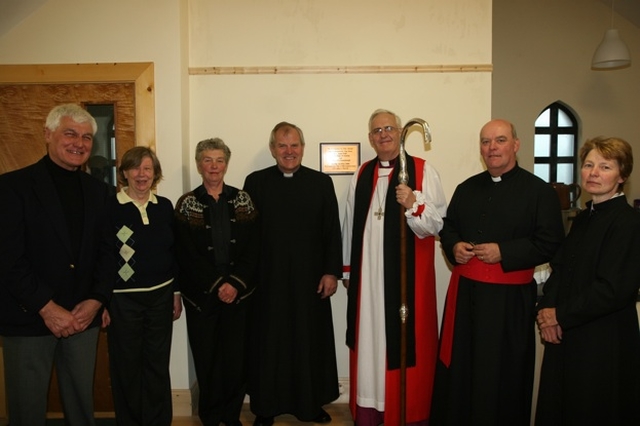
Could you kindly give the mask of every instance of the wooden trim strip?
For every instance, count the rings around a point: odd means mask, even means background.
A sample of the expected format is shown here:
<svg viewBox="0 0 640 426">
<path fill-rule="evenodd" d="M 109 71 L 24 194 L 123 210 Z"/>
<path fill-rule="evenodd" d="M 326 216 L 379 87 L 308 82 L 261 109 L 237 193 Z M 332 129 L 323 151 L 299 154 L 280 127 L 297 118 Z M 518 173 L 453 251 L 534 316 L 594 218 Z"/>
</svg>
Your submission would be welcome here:
<svg viewBox="0 0 640 426">
<path fill-rule="evenodd" d="M 46 83 L 52 83 L 67 84 L 80 83 L 123 82 L 135 82 L 139 76 L 144 74 L 153 63 L 148 62 L 144 63 L 108 63 L 85 64 L 44 64 L 22 65 L 0 65 L 0 83 L 26 84 L 33 83 L 39 84 Z"/>
<path fill-rule="evenodd" d="M 494 67 L 490 64 L 466 64 L 462 65 L 410 65 L 388 66 L 260 66 L 238 67 L 189 67 L 189 75 L 245 75 L 268 74 L 374 74 L 397 73 L 443 73 L 466 72 L 492 72 Z"/>
</svg>

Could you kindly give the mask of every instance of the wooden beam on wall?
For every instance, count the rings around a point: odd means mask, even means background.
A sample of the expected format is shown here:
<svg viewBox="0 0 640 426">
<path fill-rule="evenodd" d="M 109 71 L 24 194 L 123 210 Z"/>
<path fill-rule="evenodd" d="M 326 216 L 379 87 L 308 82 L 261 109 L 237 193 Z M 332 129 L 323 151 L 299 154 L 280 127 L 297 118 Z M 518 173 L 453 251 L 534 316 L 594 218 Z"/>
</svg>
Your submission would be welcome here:
<svg viewBox="0 0 640 426">
<path fill-rule="evenodd" d="M 492 72 L 494 67 L 490 64 L 464 64 L 460 65 L 420 65 L 376 66 L 258 66 L 236 67 L 189 67 L 189 75 L 244 75 L 267 74 L 363 74 L 408 73 L 447 73 L 470 72 Z"/>
</svg>

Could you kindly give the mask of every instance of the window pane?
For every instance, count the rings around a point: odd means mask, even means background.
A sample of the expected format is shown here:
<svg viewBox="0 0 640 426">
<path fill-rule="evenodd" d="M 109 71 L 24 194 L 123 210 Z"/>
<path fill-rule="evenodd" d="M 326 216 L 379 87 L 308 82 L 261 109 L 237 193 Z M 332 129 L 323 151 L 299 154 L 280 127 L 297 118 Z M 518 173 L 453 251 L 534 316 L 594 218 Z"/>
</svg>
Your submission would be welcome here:
<svg viewBox="0 0 640 426">
<path fill-rule="evenodd" d="M 87 164 L 89 173 L 98 179 L 107 183 L 114 187 L 117 185 L 116 173 L 115 136 L 115 104 L 89 104 L 85 106 L 87 110 L 95 119 L 98 126 L 98 130 L 94 137 L 92 152 Z"/>
<path fill-rule="evenodd" d="M 560 182 L 568 184 L 573 183 L 573 164 L 567 163 L 561 163 L 557 165 L 557 182 Z"/>
<path fill-rule="evenodd" d="M 534 164 L 534 174 L 547 182 L 549 182 L 549 165 L 547 164 Z"/>
<path fill-rule="evenodd" d="M 534 157 L 550 157 L 550 135 L 534 135 Z"/>
<path fill-rule="evenodd" d="M 559 134 L 557 142 L 558 144 L 558 156 L 574 156 L 574 135 L 565 135 Z"/>
<path fill-rule="evenodd" d="M 558 126 L 561 127 L 570 127 L 574 124 L 573 123 L 571 119 L 563 110 L 559 109 L 558 110 Z"/>
<path fill-rule="evenodd" d="M 550 118 L 549 120 L 550 114 L 549 109 L 546 109 L 539 115 L 535 122 L 535 126 L 538 127 L 549 127 L 550 123 Z"/>
</svg>

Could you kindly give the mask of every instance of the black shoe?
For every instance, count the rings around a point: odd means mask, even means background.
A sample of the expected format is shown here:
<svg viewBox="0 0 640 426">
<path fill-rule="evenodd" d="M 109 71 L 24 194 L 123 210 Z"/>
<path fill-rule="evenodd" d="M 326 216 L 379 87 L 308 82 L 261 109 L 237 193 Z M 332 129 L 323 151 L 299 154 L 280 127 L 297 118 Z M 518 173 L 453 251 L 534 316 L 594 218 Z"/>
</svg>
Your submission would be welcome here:
<svg viewBox="0 0 640 426">
<path fill-rule="evenodd" d="M 315 423 L 330 423 L 332 420 L 331 416 L 323 409 L 321 409 L 319 414 L 312 420 Z"/>
<path fill-rule="evenodd" d="M 253 426 L 272 426 L 274 422 L 274 417 L 272 416 L 262 416 L 258 415 L 254 421 Z"/>
</svg>

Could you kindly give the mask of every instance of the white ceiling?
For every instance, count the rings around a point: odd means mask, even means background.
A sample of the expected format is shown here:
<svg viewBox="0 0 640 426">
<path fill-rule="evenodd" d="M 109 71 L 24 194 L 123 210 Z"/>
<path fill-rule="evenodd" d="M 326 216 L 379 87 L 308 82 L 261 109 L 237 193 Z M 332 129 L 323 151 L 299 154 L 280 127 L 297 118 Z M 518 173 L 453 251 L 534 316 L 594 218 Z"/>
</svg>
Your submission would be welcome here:
<svg viewBox="0 0 640 426">
<path fill-rule="evenodd" d="M 12 28 L 26 18 L 49 0 L 0 0 L 0 36 L 4 35 Z M 613 1 L 615 10 L 620 15 L 636 26 L 640 28 L 640 0 L 596 0 L 602 2 L 610 7 Z"/>
</svg>

